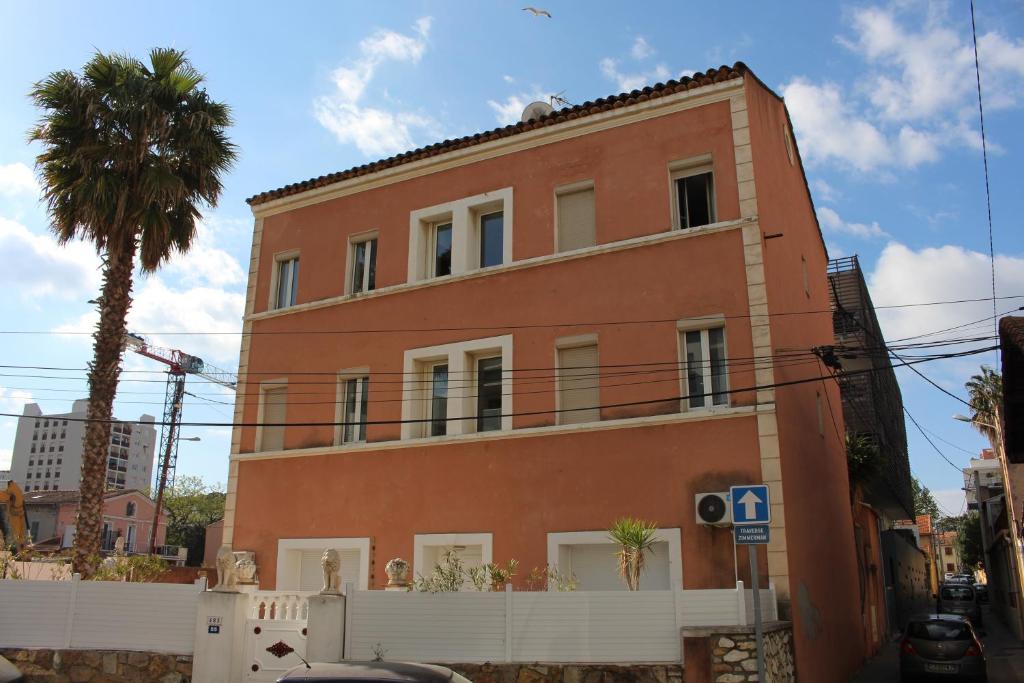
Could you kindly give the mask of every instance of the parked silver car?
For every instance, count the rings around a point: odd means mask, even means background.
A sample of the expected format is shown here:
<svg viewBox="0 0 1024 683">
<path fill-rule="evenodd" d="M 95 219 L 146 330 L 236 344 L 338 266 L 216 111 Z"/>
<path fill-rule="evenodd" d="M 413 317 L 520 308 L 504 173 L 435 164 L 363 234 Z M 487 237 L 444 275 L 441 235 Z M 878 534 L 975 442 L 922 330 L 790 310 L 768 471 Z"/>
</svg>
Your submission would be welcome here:
<svg viewBox="0 0 1024 683">
<path fill-rule="evenodd" d="M 968 681 L 979 683 L 987 682 L 987 668 L 983 648 L 971 623 L 964 616 L 945 614 L 932 614 L 910 619 L 900 646 L 900 675 L 903 683 L 920 680 L 935 681 Z"/>
<path fill-rule="evenodd" d="M 471 681 L 445 667 L 425 664 L 374 661 L 370 662 L 314 663 L 295 667 L 278 679 L 278 683 L 291 683 L 311 681 L 318 683 L 471 683 Z"/>
<path fill-rule="evenodd" d="M 976 627 L 982 628 L 982 609 L 976 591 L 972 585 L 955 583 L 947 583 L 940 586 L 938 609 L 942 613 L 963 615 L 970 619 Z"/>
</svg>

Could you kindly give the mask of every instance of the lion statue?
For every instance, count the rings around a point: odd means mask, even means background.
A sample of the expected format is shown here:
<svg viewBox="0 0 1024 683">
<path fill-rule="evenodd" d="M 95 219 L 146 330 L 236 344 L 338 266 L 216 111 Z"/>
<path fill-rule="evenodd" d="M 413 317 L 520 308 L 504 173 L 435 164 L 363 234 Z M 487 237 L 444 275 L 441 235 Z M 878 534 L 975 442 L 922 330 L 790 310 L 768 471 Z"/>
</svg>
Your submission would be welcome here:
<svg viewBox="0 0 1024 683">
<path fill-rule="evenodd" d="M 341 595 L 340 557 L 336 549 L 328 548 L 324 552 L 321 558 L 321 564 L 323 572 L 324 585 L 319 594 L 330 595 Z"/>
<path fill-rule="evenodd" d="M 216 557 L 216 566 L 218 583 L 215 590 L 226 592 L 230 592 L 235 591 L 237 584 L 235 557 L 230 547 L 225 545 L 218 550 Z"/>
</svg>

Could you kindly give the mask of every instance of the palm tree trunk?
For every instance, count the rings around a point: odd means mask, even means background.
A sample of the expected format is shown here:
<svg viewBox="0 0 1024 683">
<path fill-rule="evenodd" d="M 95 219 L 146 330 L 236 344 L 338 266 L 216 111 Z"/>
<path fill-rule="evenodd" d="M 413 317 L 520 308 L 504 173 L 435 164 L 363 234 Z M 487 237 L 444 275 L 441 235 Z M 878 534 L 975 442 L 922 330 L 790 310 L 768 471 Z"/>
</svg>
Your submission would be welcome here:
<svg viewBox="0 0 1024 683">
<path fill-rule="evenodd" d="M 100 559 L 103 507 L 110 439 L 112 409 L 121 368 L 120 363 L 124 340 L 126 316 L 131 303 L 132 275 L 136 246 L 132 244 L 126 248 L 107 254 L 100 307 L 100 318 L 94 338 L 94 357 L 89 374 L 90 394 L 83 448 L 79 504 L 72 560 L 73 570 L 87 579 L 97 570 Z"/>
</svg>

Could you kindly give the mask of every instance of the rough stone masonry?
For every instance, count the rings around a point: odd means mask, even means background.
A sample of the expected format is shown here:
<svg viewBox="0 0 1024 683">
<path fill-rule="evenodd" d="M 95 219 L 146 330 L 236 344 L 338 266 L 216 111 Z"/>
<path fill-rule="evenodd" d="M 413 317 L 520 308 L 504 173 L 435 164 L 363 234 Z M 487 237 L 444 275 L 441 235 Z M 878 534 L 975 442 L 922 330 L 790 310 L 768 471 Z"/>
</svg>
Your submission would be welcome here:
<svg viewBox="0 0 1024 683">
<path fill-rule="evenodd" d="M 191 681 L 192 657 L 187 655 L 173 655 L 143 652 L 87 650 L 17 649 L 0 649 L 0 654 L 12 662 L 23 672 L 28 683 L 138 683 L 142 682 L 169 683 L 187 683 Z"/>
</svg>

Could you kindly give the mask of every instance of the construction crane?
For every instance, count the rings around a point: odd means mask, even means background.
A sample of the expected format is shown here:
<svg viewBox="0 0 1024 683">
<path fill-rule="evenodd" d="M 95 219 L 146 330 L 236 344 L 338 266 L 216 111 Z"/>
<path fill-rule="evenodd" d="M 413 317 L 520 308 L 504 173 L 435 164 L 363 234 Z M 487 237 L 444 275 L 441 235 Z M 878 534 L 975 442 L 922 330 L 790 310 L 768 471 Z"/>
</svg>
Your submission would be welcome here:
<svg viewBox="0 0 1024 683">
<path fill-rule="evenodd" d="M 135 353 L 168 365 L 168 373 L 157 466 L 158 472 L 157 493 L 149 547 L 150 553 L 154 553 L 160 512 L 165 489 L 174 485 L 185 382 L 186 375 L 195 375 L 234 391 L 237 387 L 237 374 L 206 364 L 202 359 L 179 350 L 160 347 L 149 344 L 145 338 L 137 334 L 127 333 L 124 344 Z"/>
</svg>

